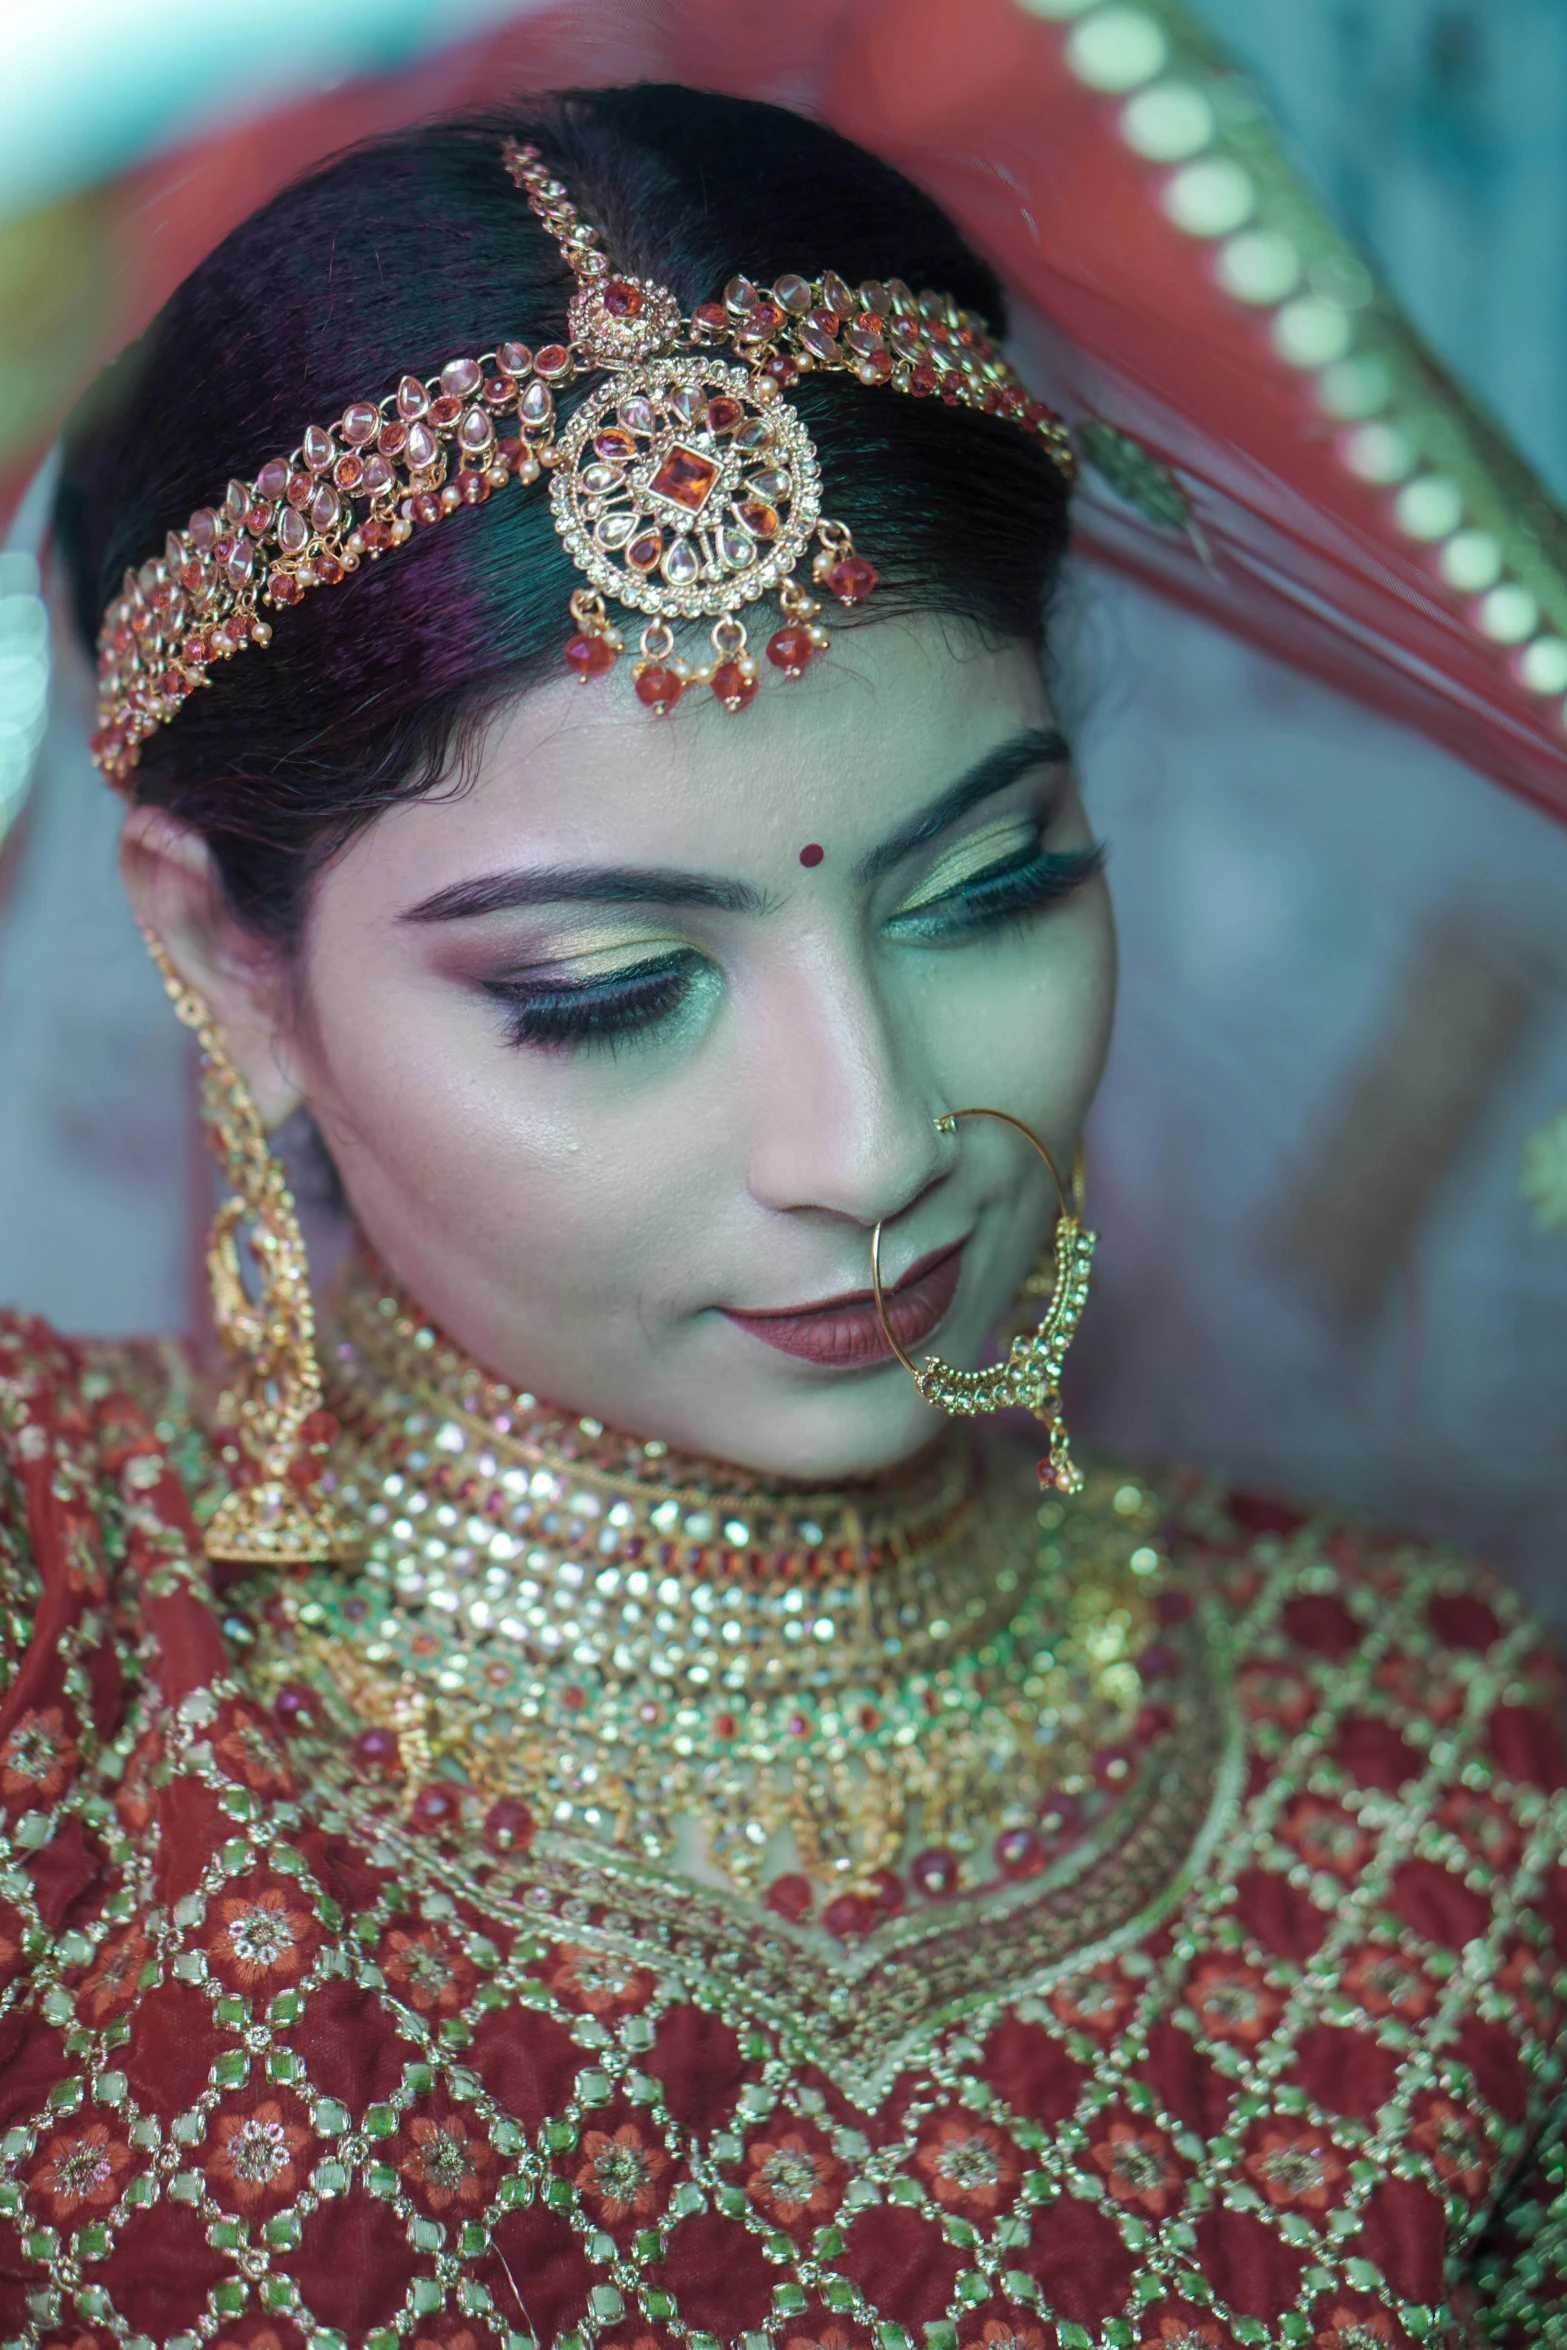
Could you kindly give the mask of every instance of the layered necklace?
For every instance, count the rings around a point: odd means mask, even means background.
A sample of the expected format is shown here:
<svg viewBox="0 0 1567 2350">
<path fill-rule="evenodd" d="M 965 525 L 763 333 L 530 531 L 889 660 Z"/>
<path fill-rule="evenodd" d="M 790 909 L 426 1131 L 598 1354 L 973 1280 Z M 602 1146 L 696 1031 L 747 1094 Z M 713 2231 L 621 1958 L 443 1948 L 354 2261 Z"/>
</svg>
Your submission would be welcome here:
<svg viewBox="0 0 1567 2350">
<path fill-rule="evenodd" d="M 1168 1733 L 1179 1660 L 1158 1629 L 1161 1559 L 1136 1488 L 1041 1500 L 1029 1461 L 985 1452 L 964 1431 L 897 1474 L 823 1493 L 692 1460 L 551 1408 L 484 1375 L 372 1268 L 353 1267 L 334 1307 L 326 1385 L 341 1429 L 333 1464 L 344 1505 L 367 1529 L 363 1560 L 250 1594 L 256 1635 L 250 1673 L 282 1718 L 397 1796 L 411 1825 L 479 1833 L 501 1851 L 541 1833 L 713 1881 L 847 1938 L 905 1907 L 1035 1875 L 1125 1799 Z"/>
</svg>

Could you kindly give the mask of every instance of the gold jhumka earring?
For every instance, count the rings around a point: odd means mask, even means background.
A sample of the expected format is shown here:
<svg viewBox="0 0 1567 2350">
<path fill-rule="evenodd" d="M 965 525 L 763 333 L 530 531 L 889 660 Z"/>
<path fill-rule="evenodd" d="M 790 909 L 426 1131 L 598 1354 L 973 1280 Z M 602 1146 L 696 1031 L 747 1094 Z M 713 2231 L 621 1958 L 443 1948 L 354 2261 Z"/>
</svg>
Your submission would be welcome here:
<svg viewBox="0 0 1567 2350">
<path fill-rule="evenodd" d="M 973 1106 L 946 1113 L 935 1121 L 938 1132 L 955 1135 L 960 1118 L 993 1118 L 1020 1133 L 1048 1168 L 1059 1202 L 1052 1243 L 1053 1272 L 1037 1267 L 1023 1286 L 1025 1298 L 1049 1293 L 1049 1303 L 1038 1326 L 1014 1339 L 1003 1362 L 975 1370 L 961 1370 L 935 1357 L 918 1363 L 899 1342 L 888 1317 L 881 1272 L 882 1221 L 876 1222 L 871 1239 L 872 1291 L 883 1332 L 896 1359 L 910 1372 L 923 1399 L 953 1416 L 975 1416 L 1005 1409 L 1024 1409 L 1042 1422 L 1048 1433 L 1048 1449 L 1037 1465 L 1041 1486 L 1072 1494 L 1082 1490 L 1083 1479 L 1071 1453 L 1058 1389 L 1065 1357 L 1087 1299 L 1096 1235 L 1082 1224 L 1080 1178 L 1074 1180 L 1075 1197 L 1069 1197 L 1050 1152 L 1030 1127 L 1008 1112 Z"/>
<path fill-rule="evenodd" d="M 217 1417 L 232 1485 L 207 1526 L 203 1544 L 209 1561 L 250 1566 L 304 1566 L 344 1555 L 353 1546 L 320 1482 L 336 1421 L 324 1408 L 307 1261 L 295 1200 L 269 1143 L 258 1108 L 203 998 L 179 978 L 160 940 L 143 925 L 143 935 L 181 1022 L 195 1032 L 201 1052 L 201 1097 L 205 1132 L 232 1189 L 210 1228 L 207 1257 L 215 1324 L 229 1364 Z M 254 1296 L 242 1263 L 242 1246 L 254 1269 Z"/>
</svg>

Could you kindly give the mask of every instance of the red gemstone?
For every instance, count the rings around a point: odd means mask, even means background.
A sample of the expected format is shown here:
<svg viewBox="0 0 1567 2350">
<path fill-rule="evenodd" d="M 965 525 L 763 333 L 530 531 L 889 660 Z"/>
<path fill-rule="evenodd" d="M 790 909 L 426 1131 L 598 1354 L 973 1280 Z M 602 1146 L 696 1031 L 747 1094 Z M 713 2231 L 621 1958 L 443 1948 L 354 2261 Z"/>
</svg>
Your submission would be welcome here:
<svg viewBox="0 0 1567 2350">
<path fill-rule="evenodd" d="M 1171 1588 L 1159 1592 L 1155 1600 L 1154 1611 L 1157 1621 L 1168 1628 L 1183 1621 L 1191 1614 L 1193 1604 L 1190 1594 L 1180 1589 Z"/>
<path fill-rule="evenodd" d="M 439 495 L 431 491 L 424 491 L 415 494 L 409 502 L 409 511 L 415 522 L 425 526 L 433 525 L 441 520 L 443 511 Z"/>
<path fill-rule="evenodd" d="M 878 1909 L 886 1916 L 896 1916 L 905 1905 L 906 1891 L 903 1881 L 894 1871 L 884 1869 L 874 1873 L 869 1881 L 869 1891 Z"/>
<path fill-rule="evenodd" d="M 457 475 L 455 485 L 462 500 L 470 505 L 482 502 L 490 495 L 490 486 L 485 473 L 468 468 Z"/>
<path fill-rule="evenodd" d="M 639 698 L 657 715 L 665 715 L 678 701 L 684 689 L 685 681 L 677 672 L 661 664 L 651 664 L 641 669 L 635 680 L 635 690 Z"/>
<path fill-rule="evenodd" d="M 787 1874 L 779 1877 L 768 1887 L 765 1897 L 765 1904 L 769 1909 L 791 1921 L 797 1921 L 808 1913 L 812 1905 L 811 1889 L 807 1878 L 800 1874 Z"/>
<path fill-rule="evenodd" d="M 310 1452 L 296 1452 L 289 1460 L 286 1473 L 289 1481 L 297 1491 L 306 1492 L 318 1485 L 324 1466 L 318 1456 Z"/>
<path fill-rule="evenodd" d="M 527 1805 L 517 1798 L 504 1797 L 497 1800 L 486 1813 L 483 1825 L 484 1839 L 491 1849 L 500 1853 L 523 1852 L 527 1850 L 535 1835 L 535 1821 Z"/>
<path fill-rule="evenodd" d="M 352 1751 L 355 1760 L 362 1769 L 386 1775 L 394 1774 L 400 1767 L 399 1743 L 395 1732 L 383 1727 L 371 1727 L 359 1733 L 353 1742 Z"/>
<path fill-rule="evenodd" d="M 737 1725 L 736 1717 L 732 1713 L 722 1712 L 714 1718 L 714 1734 L 723 1739 L 730 1739 L 736 1735 Z"/>
<path fill-rule="evenodd" d="M 1038 1835 L 1033 1829 L 1019 1826 L 1003 1830 L 997 1837 L 993 1848 L 996 1864 L 1005 1876 L 1019 1878 L 1036 1873 L 1043 1864 L 1044 1854 Z"/>
<path fill-rule="evenodd" d="M 406 452 L 408 440 L 408 426 L 402 419 L 390 419 L 381 426 L 377 441 L 377 446 L 381 454 L 392 459 L 400 458 Z"/>
<path fill-rule="evenodd" d="M 720 396 L 710 401 L 706 411 L 706 421 L 709 431 L 717 435 L 733 432 L 745 421 L 745 411 L 741 403 L 732 397 Z"/>
<path fill-rule="evenodd" d="M 864 558 L 853 556 L 841 559 L 830 567 L 826 575 L 826 584 L 831 594 L 847 607 L 866 599 L 878 584 L 878 570 Z"/>
<path fill-rule="evenodd" d="M 245 527 L 252 537 L 259 539 L 263 537 L 271 524 L 273 516 L 272 503 L 258 500 L 249 507 L 245 519 Z"/>
<path fill-rule="evenodd" d="M 816 649 L 805 627 L 790 623 L 777 631 L 769 641 L 766 649 L 768 659 L 788 677 L 798 677 L 814 656 Z"/>
<path fill-rule="evenodd" d="M 180 657 L 188 665 L 194 667 L 203 666 L 209 657 L 209 647 L 206 639 L 198 635 L 193 635 L 183 641 L 180 647 Z"/>
<path fill-rule="evenodd" d="M 742 331 L 746 341 L 759 341 L 775 333 L 784 322 L 784 311 L 776 304 L 764 299 L 757 302 L 745 315 L 742 325 Z"/>
<path fill-rule="evenodd" d="M 1080 1832 L 1083 1820 L 1082 1805 L 1079 1797 L 1065 1792 L 1053 1792 L 1042 1799 L 1037 1815 L 1037 1824 L 1040 1835 L 1049 1845 L 1058 1847 L 1069 1842 Z"/>
<path fill-rule="evenodd" d="M 788 389 L 799 381 L 800 369 L 794 357 L 786 352 L 779 352 L 771 356 L 765 363 L 763 372 L 783 389 Z"/>
<path fill-rule="evenodd" d="M 617 461 L 634 457 L 637 451 L 637 444 L 634 434 L 622 427 L 615 426 L 606 428 L 595 436 L 594 445 L 595 453 L 606 460 Z"/>
<path fill-rule="evenodd" d="M 332 472 L 332 480 L 339 489 L 351 492 L 360 486 L 364 473 L 364 461 L 357 453 L 349 452 L 339 459 Z"/>
<path fill-rule="evenodd" d="M 959 1879 L 958 1863 L 955 1854 L 943 1848 L 932 1848 L 919 1853 L 911 1863 L 910 1874 L 917 1889 L 927 1898 L 940 1899 L 956 1890 Z"/>
<path fill-rule="evenodd" d="M 534 359 L 534 371 L 540 377 L 549 380 L 561 378 L 570 372 L 572 362 L 570 352 L 564 346 L 549 344 L 538 350 Z"/>
<path fill-rule="evenodd" d="M 747 673 L 735 661 L 721 662 L 715 669 L 711 681 L 713 693 L 728 711 L 736 712 L 747 705 L 756 693 L 758 681 L 755 676 Z"/>
<path fill-rule="evenodd" d="M 1092 1765 L 1095 1778 L 1101 1785 L 1117 1789 L 1125 1785 L 1131 1774 L 1133 1758 L 1127 1746 L 1117 1744 L 1099 1749 L 1093 1756 Z"/>
<path fill-rule="evenodd" d="M 312 1692 L 296 1684 L 286 1684 L 279 1690 L 275 1700 L 274 1710 L 280 1726 L 288 1733 L 312 1727 L 317 1707 L 317 1700 Z"/>
<path fill-rule="evenodd" d="M 395 543 L 395 535 L 390 520 L 383 516 L 371 515 L 360 526 L 361 537 L 366 547 L 383 549 Z M 460 475 L 459 482 L 468 477 Z"/>
<path fill-rule="evenodd" d="M 822 1923 L 829 1933 L 842 1940 L 856 1938 L 870 1931 L 876 1922 L 877 1904 L 864 1895 L 847 1893 L 838 1896 L 826 1906 L 822 1914 Z"/>
<path fill-rule="evenodd" d="M 663 550 L 662 534 L 655 530 L 642 533 L 628 545 L 625 558 L 630 567 L 640 572 L 647 572 L 656 567 Z"/>
<path fill-rule="evenodd" d="M 909 390 L 917 396 L 927 396 L 936 389 L 937 381 L 936 369 L 927 363 L 920 363 L 911 370 L 909 381 Z"/>
<path fill-rule="evenodd" d="M 601 296 L 604 311 L 611 317 L 626 318 L 638 316 L 644 307 L 644 298 L 641 288 L 634 283 L 623 279 L 611 278 L 604 283 Z"/>
<path fill-rule="evenodd" d="M 757 499 L 750 499 L 736 507 L 737 518 L 755 535 L 765 538 L 773 536 L 779 527 L 779 517 L 777 511 L 767 502 Z"/>
<path fill-rule="evenodd" d="M 279 568 L 270 574 L 268 584 L 268 599 L 274 607 L 290 606 L 301 601 L 305 591 L 299 579 L 292 573 Z"/>
<path fill-rule="evenodd" d="M 692 313 L 692 323 L 707 332 L 718 333 L 727 333 L 729 325 L 729 318 L 724 306 L 718 302 L 709 301 L 698 305 Z"/>
<path fill-rule="evenodd" d="M 1176 1652 L 1168 1643 L 1156 1640 L 1144 1649 L 1135 1661 L 1141 1679 L 1146 1682 L 1168 1677 L 1176 1671 L 1178 1663 Z"/>
<path fill-rule="evenodd" d="M 305 506 L 314 495 L 315 483 L 313 476 L 306 472 L 300 471 L 291 475 L 286 488 L 286 497 L 290 507 L 299 508 Z"/>
<path fill-rule="evenodd" d="M 337 556 L 324 554 L 317 558 L 314 566 L 316 579 L 319 584 L 331 586 L 340 583 L 344 575 L 343 565 Z"/>
<path fill-rule="evenodd" d="M 421 1787 L 409 1810 L 410 1825 L 423 1832 L 435 1832 L 454 1826 L 460 1818 L 462 1800 L 456 1786 L 434 1782 Z"/>
<path fill-rule="evenodd" d="M 718 476 L 719 468 L 713 459 L 677 443 L 669 449 L 649 484 L 652 493 L 694 515 L 704 506 Z"/>
<path fill-rule="evenodd" d="M 448 394 L 433 401 L 427 412 L 427 424 L 438 433 L 448 431 L 457 424 L 463 411 L 463 402 L 458 398 Z"/>
<path fill-rule="evenodd" d="M 564 659 L 582 682 L 605 672 L 613 666 L 616 654 L 603 636 L 579 633 L 566 643 Z"/>
</svg>

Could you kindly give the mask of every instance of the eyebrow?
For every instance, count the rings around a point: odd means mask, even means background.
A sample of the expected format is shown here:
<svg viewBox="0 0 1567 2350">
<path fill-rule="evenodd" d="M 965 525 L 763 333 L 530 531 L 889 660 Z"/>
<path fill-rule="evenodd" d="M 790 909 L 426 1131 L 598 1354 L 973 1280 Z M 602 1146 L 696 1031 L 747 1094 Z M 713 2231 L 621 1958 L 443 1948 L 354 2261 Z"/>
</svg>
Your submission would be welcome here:
<svg viewBox="0 0 1567 2350">
<path fill-rule="evenodd" d="M 938 837 L 976 806 L 994 797 L 1037 767 L 1065 765 L 1071 754 L 1065 738 L 1054 728 L 1032 728 L 1007 739 L 983 755 L 955 784 L 876 848 L 868 852 L 854 869 L 854 879 L 862 884 L 877 879 L 915 849 Z"/>
<path fill-rule="evenodd" d="M 527 907 L 568 903 L 618 906 L 653 905 L 755 915 L 767 911 L 768 897 L 751 884 L 678 869 L 627 867 L 559 867 L 497 872 L 447 886 L 402 912 L 401 921 L 424 923 L 470 920 Z M 991 749 L 950 788 L 859 862 L 852 877 L 860 884 L 876 879 L 916 848 L 940 835 L 978 804 L 993 797 L 1036 767 L 1065 764 L 1070 754 L 1065 738 L 1055 729 L 1035 728 L 1020 733 Z"/>
</svg>

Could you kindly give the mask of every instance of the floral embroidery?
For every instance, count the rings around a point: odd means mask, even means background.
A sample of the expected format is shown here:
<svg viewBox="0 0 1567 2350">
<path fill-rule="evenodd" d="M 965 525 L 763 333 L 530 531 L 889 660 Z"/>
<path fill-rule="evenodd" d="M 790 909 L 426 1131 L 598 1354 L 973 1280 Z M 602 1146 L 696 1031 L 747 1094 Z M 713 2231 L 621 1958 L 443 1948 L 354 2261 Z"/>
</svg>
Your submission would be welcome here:
<svg viewBox="0 0 1567 2350">
<path fill-rule="evenodd" d="M 215 2350 L 283 2350 L 283 2344 L 274 2329 L 264 2326 L 250 2335 L 243 2343 L 233 2336 L 227 2335 L 220 2337 Z"/>
<path fill-rule="evenodd" d="M 1157 2332 L 1144 2333 L 1137 2350 L 1224 2350 L 1222 2337 L 1215 2327 L 1178 2315 L 1166 2315 L 1160 2319 Z"/>
<path fill-rule="evenodd" d="M 434 2010 L 450 2014 L 463 2005 L 476 1979 L 476 1971 L 467 1959 L 452 1949 L 436 1932 L 428 1928 L 412 1933 L 397 1928 L 389 1934 L 380 1959 L 383 1971 L 410 2005 L 424 2013 Z"/>
<path fill-rule="evenodd" d="M 1314 2350 L 1382 2350 L 1395 2339 L 1390 2321 L 1380 2312 L 1373 2310 L 1360 2314 L 1346 2307 L 1336 2307 L 1327 2327 L 1315 2335 Z"/>
<path fill-rule="evenodd" d="M 404 2177 L 424 2190 L 432 2210 L 439 2213 L 456 2201 L 473 2205 L 484 2200 L 484 2175 L 494 2159 L 490 2147 L 470 2133 L 455 2115 L 438 2120 L 418 2115 L 408 2125 L 414 2148 L 400 2166 Z"/>
<path fill-rule="evenodd" d="M 81 1985 L 81 2003 L 93 2023 L 100 2024 L 134 1999 L 138 1988 L 140 1972 L 154 1954 L 151 1943 L 140 1927 L 133 1926 L 107 1943 Z"/>
<path fill-rule="evenodd" d="M 274 2100 L 259 2105 L 251 2115 L 223 2115 L 218 2122 L 218 2145 L 209 2165 L 213 2174 L 229 2183 L 237 2201 L 246 2206 L 259 2202 L 268 2191 L 289 2192 L 296 2186 L 293 2159 L 309 2141 L 309 2131 L 300 2125 L 285 2123 L 279 2103 Z"/>
<path fill-rule="evenodd" d="M 1518 1828 L 1502 1807 L 1487 1797 L 1463 1789 L 1448 1798 L 1436 1815 L 1437 1821 L 1458 1836 L 1470 1851 L 1494 1870 L 1503 1871 L 1513 1866 L 1522 1847 Z"/>
<path fill-rule="evenodd" d="M 1311 1866 L 1337 1875 L 1347 1880 L 1359 1874 L 1369 1856 L 1373 1837 L 1340 1805 L 1306 1797 L 1293 1806 L 1280 1825 L 1280 1836 Z"/>
<path fill-rule="evenodd" d="M 832 2184 L 840 2167 L 832 2157 L 812 2147 L 799 2132 L 787 2132 L 776 2139 L 757 2141 L 747 2152 L 752 2174 L 746 2189 L 753 2202 L 784 2226 L 793 2226 L 808 2215 L 824 2215 L 836 2207 Z"/>
<path fill-rule="evenodd" d="M 262 1791 L 279 1791 L 289 1784 L 286 1766 L 271 1735 L 261 1722 L 247 1712 L 240 1715 L 226 1735 L 217 1741 L 214 1750 L 235 1777 L 251 1788 Z"/>
<path fill-rule="evenodd" d="M 1296 1668 L 1272 1661 L 1259 1661 L 1246 1666 L 1240 1677 L 1240 1690 L 1248 1710 L 1261 1718 L 1274 1721 L 1291 1731 L 1299 1729 L 1310 1717 L 1318 1702 L 1315 1690 L 1309 1679 Z"/>
<path fill-rule="evenodd" d="M 840 2328 L 831 2325 L 819 2335 L 787 2337 L 786 2350 L 859 2350 L 859 2346 Z M 655 2346 L 649 2343 L 646 2350 L 655 2350 Z M 639 2344 L 635 2350 L 643 2350 L 643 2346 Z"/>
<path fill-rule="evenodd" d="M 51 2202 L 50 2218 L 57 2223 L 70 2217 L 84 2206 L 98 2210 L 113 2204 L 119 2192 L 118 2178 L 131 2162 L 129 2146 L 112 2138 L 106 2124 L 94 2123 L 77 2132 L 60 2134 L 50 2141 L 41 2170 L 34 2174 L 33 2187 Z"/>
<path fill-rule="evenodd" d="M 990 2319 L 983 2324 L 980 2334 L 961 2345 L 961 2350 L 1047 2350 L 1046 2338 L 1039 2328 L 1025 2324 L 1014 2324 L 1006 2320 Z"/>
<path fill-rule="evenodd" d="M 1406 2020 L 1418 2020 L 1428 2014 L 1436 1999 L 1435 1988 L 1421 1968 L 1392 1949 L 1371 1947 L 1360 1953 L 1344 1970 L 1343 1987 L 1373 2018 L 1395 2014 Z"/>
<path fill-rule="evenodd" d="M 1410 2133 L 1413 2142 L 1429 2156 L 1440 2178 L 1472 2198 L 1484 2192 L 1489 2173 L 1489 2158 L 1485 2145 L 1472 2120 L 1447 2100 L 1432 2099 L 1425 2114 Z"/>
<path fill-rule="evenodd" d="M 937 2123 L 933 2138 L 926 2139 L 917 2150 L 916 2161 L 929 2179 L 932 2192 L 941 2204 L 994 2212 L 1017 2176 L 1017 2166 L 1000 2131 L 963 2116 L 950 2116 Z"/>
<path fill-rule="evenodd" d="M 1202 2028 L 1210 2038 L 1255 2045 L 1269 2036 L 1282 2013 L 1283 2002 L 1253 1967 L 1211 1958 L 1199 1967 L 1188 1985 L 1187 1998 Z"/>
<path fill-rule="evenodd" d="M 1124 2119 L 1111 2123 L 1104 2139 L 1090 2145 L 1091 2157 L 1104 2174 L 1111 2194 L 1120 2202 L 1137 2205 L 1160 2218 L 1173 2204 L 1180 2174 L 1167 2141 L 1159 2131 L 1139 2127 Z"/>
<path fill-rule="evenodd" d="M 58 1705 L 31 1709 L 22 1715 L 0 1749 L 0 1790 L 10 1797 L 28 1797 L 43 1804 L 53 1802 L 65 1788 L 69 1772 L 78 1760 L 77 1745 L 66 1729 L 63 1711 Z"/>
<path fill-rule="evenodd" d="M 655 1988 L 652 1976 L 646 1970 L 611 1955 L 566 1944 L 559 1949 L 548 1979 L 551 1987 L 600 2017 L 629 2015 L 647 2004 Z"/>
<path fill-rule="evenodd" d="M 1346 2175 L 1346 2165 L 1329 2138 L 1321 2131 L 1293 2132 L 1275 2128 L 1263 2132 L 1258 2148 L 1246 2158 L 1244 2167 L 1273 2207 L 1302 2206 L 1314 2210 L 1325 2210 L 1333 2199 L 1333 2191 Z"/>
<path fill-rule="evenodd" d="M 1135 1994 L 1129 1982 L 1114 1969 L 1099 1969 L 1057 1989 L 1051 2003 L 1061 2021 L 1101 2037 L 1112 2037 L 1121 2029 L 1135 2005 Z"/>
<path fill-rule="evenodd" d="M 305 1913 L 290 1908 L 282 1890 L 270 1887 L 255 1895 L 224 1898 L 219 1905 L 222 1929 L 213 1946 L 215 1956 L 228 1965 L 240 1985 L 247 1990 L 299 1972 L 303 1945 L 311 1923 Z"/>
<path fill-rule="evenodd" d="M 645 2217 L 658 2209 L 657 2182 L 669 2165 L 667 2153 L 646 2143 L 639 2131 L 629 2123 L 610 2133 L 587 2131 L 581 2144 L 585 2158 L 573 2181 L 579 2194 L 597 2201 L 601 2216 L 612 2225 L 632 2216 Z"/>
</svg>

